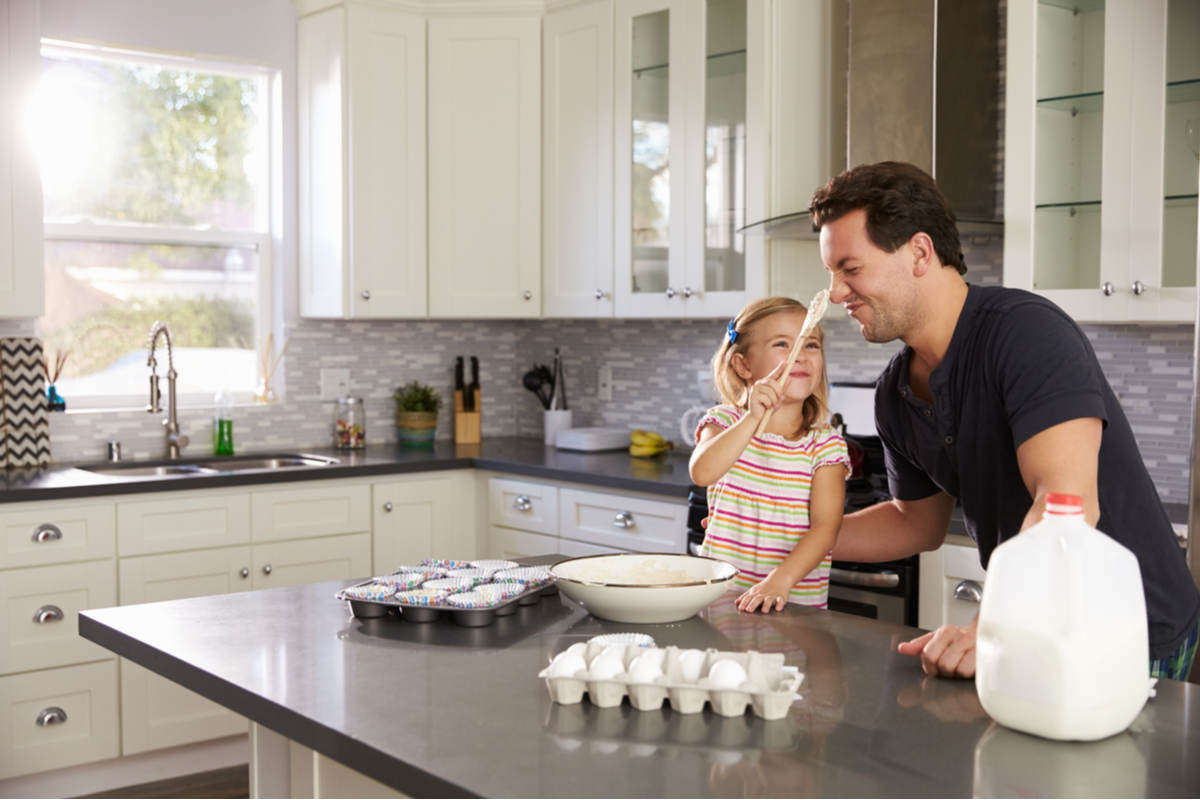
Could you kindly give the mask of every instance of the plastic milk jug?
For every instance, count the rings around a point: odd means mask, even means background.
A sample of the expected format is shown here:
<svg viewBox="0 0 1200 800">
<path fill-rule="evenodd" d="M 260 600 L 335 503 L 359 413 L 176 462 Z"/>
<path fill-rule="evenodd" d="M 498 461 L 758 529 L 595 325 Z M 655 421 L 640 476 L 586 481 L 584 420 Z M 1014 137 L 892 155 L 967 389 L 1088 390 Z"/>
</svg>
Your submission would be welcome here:
<svg viewBox="0 0 1200 800">
<path fill-rule="evenodd" d="M 1136 557 L 1125 547 L 1086 523 L 1081 496 L 1049 493 L 1042 521 L 995 548 L 991 558 L 978 621 L 976 657 L 976 687 L 982 706 L 993 719 L 1010 728 L 1057 740 L 1098 740 L 1126 729 L 1142 709 L 1150 693 L 1148 635 L 1143 587 Z"/>
</svg>

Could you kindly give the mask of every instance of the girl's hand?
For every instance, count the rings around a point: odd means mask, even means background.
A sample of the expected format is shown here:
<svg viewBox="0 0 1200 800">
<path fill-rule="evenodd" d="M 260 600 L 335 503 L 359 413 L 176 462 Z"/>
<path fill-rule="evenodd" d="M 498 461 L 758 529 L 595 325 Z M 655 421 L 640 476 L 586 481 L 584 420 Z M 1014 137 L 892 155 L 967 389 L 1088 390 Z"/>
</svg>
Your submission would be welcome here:
<svg viewBox="0 0 1200 800">
<path fill-rule="evenodd" d="M 748 401 L 748 415 L 759 420 L 768 410 L 776 410 L 782 405 L 783 393 L 775 386 L 778 378 L 786 364 L 786 360 L 778 364 L 769 374 L 751 385 Z"/>
<path fill-rule="evenodd" d="M 775 569 L 767 577 L 746 591 L 738 598 L 737 608 L 742 611 L 753 612 L 757 609 L 764 613 L 768 613 L 772 610 L 780 611 L 786 606 L 792 585 L 784 577 L 779 575 Z"/>
</svg>

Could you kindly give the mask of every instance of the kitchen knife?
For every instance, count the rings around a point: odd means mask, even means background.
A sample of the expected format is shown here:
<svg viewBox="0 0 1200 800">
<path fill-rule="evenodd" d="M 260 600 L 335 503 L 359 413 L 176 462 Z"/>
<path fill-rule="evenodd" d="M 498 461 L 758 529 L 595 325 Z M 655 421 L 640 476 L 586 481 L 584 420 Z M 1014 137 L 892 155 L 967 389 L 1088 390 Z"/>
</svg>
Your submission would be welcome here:
<svg viewBox="0 0 1200 800">
<path fill-rule="evenodd" d="M 462 391 L 464 388 L 464 362 L 463 357 L 460 356 L 455 359 L 454 387 L 455 391 Z"/>
<path fill-rule="evenodd" d="M 475 402 L 476 392 L 480 389 L 479 378 L 479 368 L 478 359 L 475 355 L 470 357 L 471 373 L 471 381 L 467 388 L 467 395 L 469 398 L 469 410 L 476 411 Z"/>
</svg>

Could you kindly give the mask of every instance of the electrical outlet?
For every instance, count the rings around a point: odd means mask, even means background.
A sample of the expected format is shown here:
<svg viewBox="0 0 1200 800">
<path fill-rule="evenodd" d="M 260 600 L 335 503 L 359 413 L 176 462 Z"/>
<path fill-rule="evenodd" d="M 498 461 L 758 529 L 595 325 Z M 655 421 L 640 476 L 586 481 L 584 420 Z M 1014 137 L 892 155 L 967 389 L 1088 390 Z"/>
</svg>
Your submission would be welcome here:
<svg viewBox="0 0 1200 800">
<path fill-rule="evenodd" d="M 613 377 L 611 365 L 603 365 L 598 369 L 597 390 L 598 400 L 607 401 L 613 400 Z"/>
<path fill-rule="evenodd" d="M 348 395 L 350 391 L 350 369 L 322 368 L 320 372 L 320 400 L 333 400 Z"/>
</svg>

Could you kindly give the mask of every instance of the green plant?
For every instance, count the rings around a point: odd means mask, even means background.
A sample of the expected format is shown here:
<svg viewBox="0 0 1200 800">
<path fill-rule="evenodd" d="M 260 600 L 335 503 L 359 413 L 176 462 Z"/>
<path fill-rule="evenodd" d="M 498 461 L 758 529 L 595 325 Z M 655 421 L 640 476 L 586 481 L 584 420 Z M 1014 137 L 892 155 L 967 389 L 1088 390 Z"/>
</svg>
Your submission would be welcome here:
<svg viewBox="0 0 1200 800">
<path fill-rule="evenodd" d="M 437 412 L 442 403 L 442 399 L 432 387 L 415 380 L 396 389 L 393 395 L 397 412 Z"/>
</svg>

